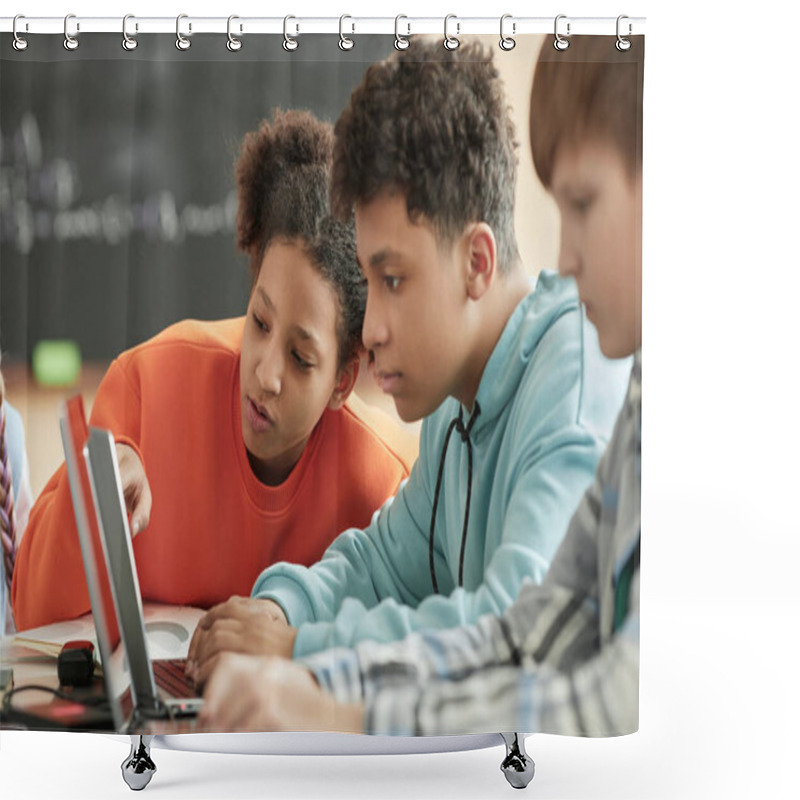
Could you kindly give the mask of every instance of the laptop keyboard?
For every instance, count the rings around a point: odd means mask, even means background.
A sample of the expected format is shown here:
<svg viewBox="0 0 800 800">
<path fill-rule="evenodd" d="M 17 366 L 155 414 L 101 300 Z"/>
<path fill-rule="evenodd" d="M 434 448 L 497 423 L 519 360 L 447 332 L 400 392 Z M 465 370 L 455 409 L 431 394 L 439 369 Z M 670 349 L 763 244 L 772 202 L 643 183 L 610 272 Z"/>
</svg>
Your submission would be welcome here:
<svg viewBox="0 0 800 800">
<path fill-rule="evenodd" d="M 179 698 L 195 697 L 199 696 L 193 683 L 186 678 L 185 673 L 186 659 L 165 659 L 152 661 L 155 680 L 158 687 L 164 690 L 172 697 Z"/>
</svg>

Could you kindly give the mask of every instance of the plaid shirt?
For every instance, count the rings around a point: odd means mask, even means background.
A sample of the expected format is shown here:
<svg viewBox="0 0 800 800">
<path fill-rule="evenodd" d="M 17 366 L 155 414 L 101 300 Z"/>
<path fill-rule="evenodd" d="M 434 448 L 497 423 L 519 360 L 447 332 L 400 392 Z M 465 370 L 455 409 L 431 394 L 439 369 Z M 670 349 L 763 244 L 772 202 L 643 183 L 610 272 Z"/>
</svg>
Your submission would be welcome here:
<svg viewBox="0 0 800 800">
<path fill-rule="evenodd" d="M 596 480 L 583 497 L 543 584 L 525 583 L 515 603 L 500 617 L 486 615 L 472 627 L 413 634 L 401 642 L 386 644 L 363 642 L 355 649 L 329 650 L 304 660 L 322 686 L 344 702 L 365 703 L 365 732 L 378 734 L 437 735 L 512 731 L 594 736 L 622 735 L 638 730 L 640 491 L 641 479 L 641 353 L 636 352 L 626 402 L 619 415 L 612 440 L 598 466 Z"/>
</svg>

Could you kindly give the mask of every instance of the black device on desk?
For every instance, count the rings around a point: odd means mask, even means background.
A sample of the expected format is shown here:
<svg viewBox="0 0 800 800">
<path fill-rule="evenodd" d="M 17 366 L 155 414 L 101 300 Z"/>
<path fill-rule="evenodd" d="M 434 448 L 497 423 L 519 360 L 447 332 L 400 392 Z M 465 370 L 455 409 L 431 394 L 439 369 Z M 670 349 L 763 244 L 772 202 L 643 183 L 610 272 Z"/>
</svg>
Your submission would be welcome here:
<svg viewBox="0 0 800 800">
<path fill-rule="evenodd" d="M 64 643 L 57 659 L 57 672 L 60 685 L 66 687 L 86 686 L 91 684 L 94 674 L 94 647 L 91 641 L 85 640 L 75 640 Z"/>
<path fill-rule="evenodd" d="M 41 729 L 88 730 L 111 729 L 113 724 L 112 714 L 100 681 L 90 681 L 79 688 L 63 687 L 56 689 L 45 685 L 29 684 L 13 687 L 13 669 L 3 667 L 0 671 L 0 690 L 2 697 L 0 708 L 0 721 L 4 726 Z M 15 699 L 22 693 L 38 693 L 45 699 L 20 703 Z"/>
</svg>

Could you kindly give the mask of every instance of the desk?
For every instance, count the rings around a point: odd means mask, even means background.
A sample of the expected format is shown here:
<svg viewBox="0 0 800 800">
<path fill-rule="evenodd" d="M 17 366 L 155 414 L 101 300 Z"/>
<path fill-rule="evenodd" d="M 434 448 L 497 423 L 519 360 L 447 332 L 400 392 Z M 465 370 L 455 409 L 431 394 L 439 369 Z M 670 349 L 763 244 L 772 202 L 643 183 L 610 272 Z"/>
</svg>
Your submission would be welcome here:
<svg viewBox="0 0 800 800">
<path fill-rule="evenodd" d="M 99 654 L 92 615 L 88 614 L 80 618 L 20 632 L 15 637 L 6 637 L 0 649 L 0 666 L 12 669 L 14 689 L 36 685 L 59 689 L 56 666 L 57 656 L 64 642 L 75 639 L 87 639 L 95 643 L 95 653 Z M 34 730 L 95 730 L 114 731 L 114 726 L 110 714 L 97 711 L 82 716 L 76 704 L 95 701 L 106 694 L 101 666 L 97 663 L 95 680 L 91 686 L 67 690 L 71 700 L 54 697 L 49 692 L 32 690 L 14 694 L 13 707 L 20 713 L 11 720 L 0 719 L 0 727 L 26 728 Z M 150 658 L 185 658 L 195 626 L 204 612 L 200 609 L 153 604 L 144 604 L 144 613 Z M 141 728 L 137 727 L 137 732 L 155 734 L 202 732 L 193 720 L 152 720 Z M 121 695 L 130 684 L 121 649 L 117 648 L 111 660 L 117 696 Z"/>
</svg>

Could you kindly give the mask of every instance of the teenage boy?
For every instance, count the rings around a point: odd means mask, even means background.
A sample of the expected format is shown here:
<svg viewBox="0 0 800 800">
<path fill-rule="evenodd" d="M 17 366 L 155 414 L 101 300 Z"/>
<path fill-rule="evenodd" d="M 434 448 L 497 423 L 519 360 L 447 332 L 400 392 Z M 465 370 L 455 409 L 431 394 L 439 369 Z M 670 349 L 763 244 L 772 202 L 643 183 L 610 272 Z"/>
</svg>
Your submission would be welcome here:
<svg viewBox="0 0 800 800">
<path fill-rule="evenodd" d="M 255 584 L 250 601 L 238 597 L 212 610 L 200 624 L 190 647 L 188 674 L 202 685 L 220 653 L 228 650 L 301 658 L 338 645 L 352 646 L 364 640 L 395 641 L 415 630 L 450 628 L 475 623 L 481 615 L 502 613 L 516 597 L 525 578 L 540 583 L 565 532 L 571 512 L 589 484 L 624 396 L 627 367 L 602 357 L 593 327 L 585 321 L 574 283 L 543 272 L 534 288 L 520 261 L 513 227 L 516 163 L 514 132 L 498 72 L 482 47 L 464 44 L 452 53 L 436 42 L 418 41 L 405 53 L 371 67 L 337 123 L 331 196 L 342 217 L 355 213 L 358 258 L 369 288 L 362 340 L 374 356 L 375 375 L 405 421 L 424 418 L 419 459 L 406 485 L 377 513 L 368 529 L 344 531 L 311 569 L 282 563 L 264 571 Z"/>
</svg>

